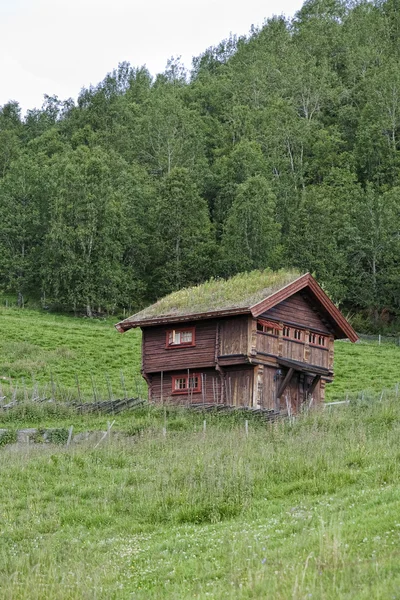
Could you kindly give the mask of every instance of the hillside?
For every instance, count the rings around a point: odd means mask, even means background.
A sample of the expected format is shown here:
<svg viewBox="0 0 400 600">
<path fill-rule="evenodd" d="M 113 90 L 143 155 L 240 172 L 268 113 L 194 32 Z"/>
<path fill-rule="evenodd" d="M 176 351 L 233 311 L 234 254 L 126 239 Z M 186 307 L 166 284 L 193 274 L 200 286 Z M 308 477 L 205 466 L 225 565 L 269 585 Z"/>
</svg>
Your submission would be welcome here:
<svg viewBox="0 0 400 600">
<path fill-rule="evenodd" d="M 397 398 L 386 397 L 381 401 L 355 402 L 346 407 L 300 417 L 293 423 L 284 422 L 260 426 L 251 423 L 248 438 L 241 423 L 227 423 L 224 418 L 209 424 L 206 434 L 193 425 L 184 431 L 171 431 L 163 438 L 160 429 L 98 447 L 6 447 L 0 450 L 2 526 L 0 593 L 2 598 L 71 600 L 148 599 L 250 599 L 277 600 L 319 598 L 328 600 L 396 598 L 400 584 L 399 538 L 400 534 L 399 438 L 400 406 Z"/>
<path fill-rule="evenodd" d="M 134 330 L 120 335 L 113 326 L 117 319 L 97 320 L 69 317 L 37 311 L 0 308 L 1 334 L 0 349 L 0 383 L 4 391 L 8 393 L 17 386 L 23 396 L 24 385 L 31 392 L 36 385 L 42 390 L 47 386 L 48 395 L 55 390 L 55 395 L 61 399 L 77 398 L 77 379 L 82 396 L 93 399 L 94 393 L 107 400 L 112 392 L 113 397 L 124 396 L 124 385 L 130 396 L 146 395 L 146 387 L 140 375 L 141 350 L 140 331 Z M 355 344 L 338 341 L 335 345 L 335 382 L 327 387 L 327 400 L 339 400 L 365 392 L 380 393 L 384 388 L 391 389 L 400 381 L 400 348 L 394 344 L 382 344 L 362 342 Z"/>
<path fill-rule="evenodd" d="M 50 597 L 59 600 L 159 599 L 267 599 L 276 600 L 318 598 L 337 600 L 395 597 L 400 584 L 399 552 L 400 466 L 398 447 L 400 412 L 397 384 L 400 362 L 400 347 L 390 344 L 336 342 L 336 380 L 329 390 L 329 399 L 351 397 L 350 404 L 299 416 L 294 420 L 266 424 L 250 416 L 188 413 L 185 409 L 161 409 L 146 407 L 114 416 L 117 437 L 96 447 L 92 441 L 78 445 L 7 445 L 0 448 L 2 535 L 0 570 L 0 597 L 28 600 Z M 111 322 L 61 316 L 44 312 L 1 308 L 0 358 L 2 390 L 13 390 L 18 383 L 20 397 L 30 396 L 36 384 L 50 388 L 53 380 L 58 398 L 65 400 L 76 394 L 76 375 L 82 391 L 89 399 L 94 389 L 108 397 L 106 374 L 116 396 L 121 389 L 120 370 L 124 372 L 125 384 L 137 390 L 140 359 L 140 337 L 136 331 L 118 335 Z M 108 415 L 78 415 L 65 404 L 25 402 L 1 415 L 0 426 L 12 432 L 23 427 L 74 427 L 75 432 L 106 429 Z M 243 419 L 249 419 L 247 436 Z M 382 395 L 382 387 L 393 388 Z"/>
<path fill-rule="evenodd" d="M 130 315 L 173 291 L 209 280 L 261 268 L 286 268 L 312 272 L 337 303 L 357 317 L 356 329 L 398 331 L 400 277 L 397 262 L 400 249 L 400 178 L 400 113 L 399 10 L 395 1 L 308 0 L 292 20 L 277 16 L 240 39 L 233 36 L 195 58 L 191 72 L 186 72 L 178 60 L 171 60 L 165 72 L 153 78 L 145 68 L 122 63 L 97 85 L 81 91 L 77 103 L 46 95 L 44 105 L 22 117 L 17 101 L 0 107 L 0 293 L 8 293 L 15 302 L 90 315 L 115 313 L 124 308 Z"/>
<path fill-rule="evenodd" d="M 0 383 L 5 391 L 18 385 L 21 394 L 25 385 L 30 391 L 38 385 L 43 392 L 46 385 L 49 396 L 53 393 L 61 400 L 78 396 L 77 382 L 83 398 L 88 397 L 93 400 L 94 393 L 107 400 L 111 389 L 114 397 L 124 397 L 126 388 L 129 396 L 137 396 L 139 392 L 145 395 L 144 384 L 140 375 L 140 350 L 141 342 L 140 333 L 135 331 L 125 336 L 118 333 L 114 327 L 115 320 L 108 320 L 76 318 L 36 311 L 0 308 L 1 335 L 0 344 Z"/>
</svg>

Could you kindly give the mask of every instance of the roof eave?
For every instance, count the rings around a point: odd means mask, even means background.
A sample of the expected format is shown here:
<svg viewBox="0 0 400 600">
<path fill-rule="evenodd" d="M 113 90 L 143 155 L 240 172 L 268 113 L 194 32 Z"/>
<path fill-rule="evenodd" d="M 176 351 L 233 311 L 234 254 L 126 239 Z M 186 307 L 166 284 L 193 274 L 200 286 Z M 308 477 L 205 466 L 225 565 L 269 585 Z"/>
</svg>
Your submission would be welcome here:
<svg viewBox="0 0 400 600">
<path fill-rule="evenodd" d="M 251 307 L 251 314 L 256 317 L 275 306 L 289 297 L 308 286 L 328 313 L 335 324 L 337 329 L 343 334 L 342 337 L 347 338 L 354 343 L 359 339 L 356 332 L 353 328 L 319 285 L 310 273 L 306 273 L 291 283 L 287 285 L 265 299 Z M 342 335 L 335 335 L 336 338 L 340 338 Z"/>
<path fill-rule="evenodd" d="M 175 315 L 136 320 L 126 320 L 120 322 L 115 325 L 116 329 L 121 333 L 133 328 L 153 326 L 191 321 L 209 319 L 221 317 L 235 316 L 243 314 L 251 314 L 251 308 L 242 307 L 240 308 L 228 309 L 216 311 L 211 311 L 199 313 L 182 315 Z"/>
</svg>

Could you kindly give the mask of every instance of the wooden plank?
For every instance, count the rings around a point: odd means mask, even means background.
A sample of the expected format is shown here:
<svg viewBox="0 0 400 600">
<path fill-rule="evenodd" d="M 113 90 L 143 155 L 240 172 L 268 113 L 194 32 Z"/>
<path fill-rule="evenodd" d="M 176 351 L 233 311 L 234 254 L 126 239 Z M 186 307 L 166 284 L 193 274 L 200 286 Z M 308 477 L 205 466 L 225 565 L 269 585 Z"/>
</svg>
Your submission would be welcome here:
<svg viewBox="0 0 400 600">
<path fill-rule="evenodd" d="M 310 291 L 312 295 L 325 311 L 335 330 L 335 336 L 339 338 L 347 337 L 354 342 L 358 340 L 358 336 L 352 327 L 311 275 L 307 273 L 267 298 L 251 307 L 251 312 L 254 317 L 257 317 L 285 300 L 296 293 L 306 288 Z"/>
<path fill-rule="evenodd" d="M 280 398 L 290 381 L 294 373 L 294 369 L 292 366 L 288 371 L 284 379 L 280 385 L 278 389 L 277 396 L 277 398 Z"/>
<path fill-rule="evenodd" d="M 308 395 L 312 395 L 316 387 L 320 381 L 321 379 L 321 375 L 319 374 L 317 374 L 314 378 L 310 387 L 308 390 Z"/>
</svg>

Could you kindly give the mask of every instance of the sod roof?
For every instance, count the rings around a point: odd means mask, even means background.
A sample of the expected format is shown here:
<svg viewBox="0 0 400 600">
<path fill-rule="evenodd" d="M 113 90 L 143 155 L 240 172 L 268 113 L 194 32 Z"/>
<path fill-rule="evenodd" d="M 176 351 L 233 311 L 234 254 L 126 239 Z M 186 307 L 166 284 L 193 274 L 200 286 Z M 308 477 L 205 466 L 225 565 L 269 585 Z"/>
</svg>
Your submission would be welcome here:
<svg viewBox="0 0 400 600">
<path fill-rule="evenodd" d="M 162 298 L 155 303 L 118 324 L 116 329 L 123 331 L 156 320 L 187 317 L 187 316 L 205 314 L 212 316 L 212 313 L 249 311 L 251 307 L 298 279 L 302 275 L 296 270 L 284 270 L 274 271 L 267 269 L 262 271 L 257 270 L 236 275 L 228 279 L 212 279 L 202 284 L 174 292 Z"/>
</svg>

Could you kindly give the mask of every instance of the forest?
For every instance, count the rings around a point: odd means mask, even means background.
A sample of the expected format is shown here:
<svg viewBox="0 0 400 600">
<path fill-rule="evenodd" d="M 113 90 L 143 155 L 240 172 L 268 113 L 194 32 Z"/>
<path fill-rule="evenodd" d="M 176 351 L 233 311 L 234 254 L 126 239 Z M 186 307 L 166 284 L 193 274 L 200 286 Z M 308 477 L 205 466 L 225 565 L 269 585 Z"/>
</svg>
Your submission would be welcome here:
<svg viewBox="0 0 400 600">
<path fill-rule="evenodd" d="M 170 58 L 164 72 L 153 77 L 146 69 L 123 62 L 98 85 L 81 90 L 76 101 L 45 95 L 42 108 L 30 110 L 23 116 L 17 100 L 0 107 L 0 292 L 13 297 L 20 306 L 34 303 L 48 309 L 91 315 L 135 310 L 180 287 L 259 268 L 295 268 L 312 273 L 359 330 L 400 328 L 400 1 L 308 0 L 293 18 L 273 17 L 244 37 L 231 36 L 194 59 L 189 73 L 177 58 Z"/>
</svg>

